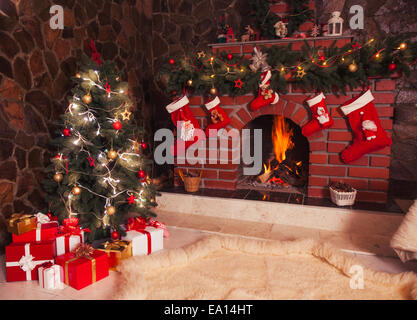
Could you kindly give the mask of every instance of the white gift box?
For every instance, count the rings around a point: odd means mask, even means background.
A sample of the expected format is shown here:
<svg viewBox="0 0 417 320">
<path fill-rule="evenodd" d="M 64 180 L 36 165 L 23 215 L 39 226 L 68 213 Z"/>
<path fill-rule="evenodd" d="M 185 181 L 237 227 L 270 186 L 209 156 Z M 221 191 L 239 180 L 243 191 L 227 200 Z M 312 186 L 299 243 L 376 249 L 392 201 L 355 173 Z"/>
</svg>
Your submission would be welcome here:
<svg viewBox="0 0 417 320">
<path fill-rule="evenodd" d="M 84 242 L 84 231 L 80 231 L 80 235 L 63 235 L 57 236 L 56 240 L 56 244 L 57 256 L 59 256 L 72 251 L 79 243 Z"/>
<path fill-rule="evenodd" d="M 122 240 L 127 240 L 132 241 L 132 256 L 145 255 L 158 251 L 163 249 L 163 229 L 159 228 L 150 227 L 146 227 L 146 228 L 143 232 L 135 231 L 127 231 L 126 236 L 122 237 Z"/>
<path fill-rule="evenodd" d="M 53 265 L 51 266 L 46 268 L 42 266 L 38 268 L 38 273 L 39 283 L 40 287 L 47 289 L 62 289 L 64 288 L 63 277 L 63 269 L 61 266 L 57 265 Z"/>
</svg>

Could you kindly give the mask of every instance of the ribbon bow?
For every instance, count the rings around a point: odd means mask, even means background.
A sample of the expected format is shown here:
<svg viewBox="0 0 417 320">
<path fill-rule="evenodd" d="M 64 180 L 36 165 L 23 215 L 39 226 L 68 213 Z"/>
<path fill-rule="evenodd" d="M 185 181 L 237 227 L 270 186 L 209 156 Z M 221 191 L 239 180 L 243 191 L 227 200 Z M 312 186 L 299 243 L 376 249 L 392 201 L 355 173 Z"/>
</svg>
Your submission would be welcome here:
<svg viewBox="0 0 417 320">
<path fill-rule="evenodd" d="M 87 228 L 81 229 L 81 226 L 78 225 L 79 219 L 74 217 L 70 218 L 68 218 L 63 220 L 62 224 L 64 225 L 60 226 L 60 233 L 63 234 L 72 234 L 77 235 L 81 234 L 81 231 L 88 232 L 90 232 L 91 231 Z"/>
<path fill-rule="evenodd" d="M 92 60 L 97 63 L 98 66 L 100 66 L 102 62 L 101 61 L 101 54 L 97 51 L 96 47 L 92 38 L 90 38 L 90 44 L 87 43 L 87 45 L 89 48 L 91 52 L 92 56 Z"/>
<path fill-rule="evenodd" d="M 158 228 L 163 229 L 163 231 L 164 237 L 169 238 L 170 235 L 167 229 L 166 224 L 162 222 L 162 223 L 151 218 L 148 225 L 154 227 L 154 228 Z"/>
<path fill-rule="evenodd" d="M 29 255 L 22 256 L 18 263 L 21 269 L 26 272 L 31 271 L 37 266 L 36 262 L 32 260 L 35 258 L 33 256 L 29 254 Z"/>
<path fill-rule="evenodd" d="M 39 267 L 43 267 L 45 269 L 51 268 L 53 265 L 53 263 L 49 261 L 47 262 L 46 262 L 40 265 Z"/>
<path fill-rule="evenodd" d="M 87 258 L 91 258 L 91 256 L 94 252 L 95 250 L 91 245 L 84 243 L 79 243 L 77 247 L 72 251 L 75 255 L 75 256 L 79 258 L 82 257 Z"/>
<path fill-rule="evenodd" d="M 139 231 L 144 231 L 147 226 L 156 228 L 163 229 L 164 237 L 168 237 L 170 236 L 166 226 L 165 223 L 162 223 L 153 219 L 150 219 L 147 224 L 145 218 L 141 217 L 134 217 L 136 218 L 130 217 L 132 218 L 129 218 L 127 223 L 126 226 L 126 231 L 132 231 L 130 230 Z"/>
<path fill-rule="evenodd" d="M 51 221 L 49 216 L 40 212 L 39 211 L 36 215 L 37 221 L 39 224 L 43 224 L 48 223 Z"/>
</svg>

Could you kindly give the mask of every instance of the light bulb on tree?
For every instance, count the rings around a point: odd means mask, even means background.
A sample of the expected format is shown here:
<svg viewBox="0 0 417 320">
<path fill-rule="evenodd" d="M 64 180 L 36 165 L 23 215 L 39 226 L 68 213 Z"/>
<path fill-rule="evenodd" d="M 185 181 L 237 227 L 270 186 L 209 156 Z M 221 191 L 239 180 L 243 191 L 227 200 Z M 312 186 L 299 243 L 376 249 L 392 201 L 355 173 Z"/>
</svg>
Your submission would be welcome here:
<svg viewBox="0 0 417 320">
<path fill-rule="evenodd" d="M 73 186 L 72 193 L 74 195 L 79 195 L 81 192 L 81 188 L 77 186 L 75 186 L 74 188 Z"/>
</svg>

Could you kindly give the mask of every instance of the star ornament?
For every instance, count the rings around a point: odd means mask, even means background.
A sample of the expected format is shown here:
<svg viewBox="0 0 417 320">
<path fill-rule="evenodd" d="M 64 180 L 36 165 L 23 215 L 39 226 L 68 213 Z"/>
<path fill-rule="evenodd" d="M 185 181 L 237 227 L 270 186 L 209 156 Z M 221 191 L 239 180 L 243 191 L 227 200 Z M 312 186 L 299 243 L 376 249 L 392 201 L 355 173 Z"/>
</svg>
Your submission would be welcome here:
<svg viewBox="0 0 417 320">
<path fill-rule="evenodd" d="M 95 167 L 95 161 L 90 155 L 88 159 L 87 159 L 89 163 L 90 167 Z"/>
<path fill-rule="evenodd" d="M 298 69 L 297 72 L 297 77 L 302 78 L 305 76 L 306 72 L 305 73 L 304 69 Z"/>
<path fill-rule="evenodd" d="M 132 194 L 127 198 L 127 199 L 129 203 L 129 205 L 132 204 L 136 203 L 135 202 L 136 197 Z"/>
<path fill-rule="evenodd" d="M 130 117 L 132 113 L 128 111 L 130 110 L 126 109 L 125 110 L 122 114 L 121 112 L 121 114 L 123 118 L 123 120 L 130 120 Z"/>
<path fill-rule="evenodd" d="M 239 79 L 234 81 L 235 83 L 235 88 L 242 88 L 243 83 L 240 78 Z"/>
<path fill-rule="evenodd" d="M 358 43 L 357 41 L 356 43 L 352 45 L 352 47 L 354 51 L 358 49 L 362 48 Z"/>
<path fill-rule="evenodd" d="M 111 88 L 107 81 L 106 82 L 105 87 L 107 95 L 108 94 L 112 93 L 111 92 Z"/>
</svg>

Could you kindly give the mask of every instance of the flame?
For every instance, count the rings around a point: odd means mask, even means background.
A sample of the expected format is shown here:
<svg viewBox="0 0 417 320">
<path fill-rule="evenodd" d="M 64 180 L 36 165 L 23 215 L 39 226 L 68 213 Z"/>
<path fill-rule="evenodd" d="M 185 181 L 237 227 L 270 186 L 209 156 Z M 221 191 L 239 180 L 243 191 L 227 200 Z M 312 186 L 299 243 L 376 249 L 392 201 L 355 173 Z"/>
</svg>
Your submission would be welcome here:
<svg viewBox="0 0 417 320">
<path fill-rule="evenodd" d="M 285 122 L 285 118 L 281 116 L 275 116 L 274 118 L 272 132 L 272 138 L 275 156 L 276 160 L 280 163 L 286 159 L 286 151 L 291 149 L 294 147 L 294 143 L 291 140 L 293 134 L 292 130 L 289 129 L 289 125 Z"/>
</svg>

